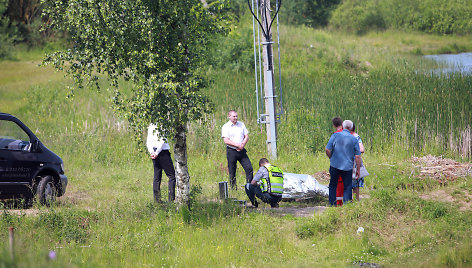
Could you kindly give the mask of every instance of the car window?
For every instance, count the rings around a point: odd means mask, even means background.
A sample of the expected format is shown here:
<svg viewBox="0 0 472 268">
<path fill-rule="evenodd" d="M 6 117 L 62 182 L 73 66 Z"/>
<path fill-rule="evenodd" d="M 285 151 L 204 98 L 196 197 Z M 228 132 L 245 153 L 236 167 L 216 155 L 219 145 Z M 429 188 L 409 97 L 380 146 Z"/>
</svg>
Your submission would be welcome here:
<svg viewBox="0 0 472 268">
<path fill-rule="evenodd" d="M 0 149 L 17 150 L 28 150 L 30 142 L 29 138 L 27 134 L 20 126 L 15 123 L 11 121 L 4 120 L 0 120 Z"/>
</svg>

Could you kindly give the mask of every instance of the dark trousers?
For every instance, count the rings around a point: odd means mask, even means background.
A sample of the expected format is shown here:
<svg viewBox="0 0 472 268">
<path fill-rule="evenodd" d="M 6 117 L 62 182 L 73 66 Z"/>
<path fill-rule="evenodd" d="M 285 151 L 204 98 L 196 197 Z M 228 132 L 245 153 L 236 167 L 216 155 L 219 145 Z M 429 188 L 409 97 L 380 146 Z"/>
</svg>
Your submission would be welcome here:
<svg viewBox="0 0 472 268">
<path fill-rule="evenodd" d="M 244 149 L 240 151 L 227 147 L 227 156 L 229 175 L 230 183 L 232 188 L 235 189 L 236 187 L 236 175 L 237 161 L 239 161 L 245 171 L 246 175 L 246 182 L 249 183 L 252 181 L 253 177 L 253 168 L 251 162 L 248 157 L 246 149 Z"/>
<path fill-rule="evenodd" d="M 162 176 L 162 171 L 163 169 L 169 180 L 168 185 L 168 200 L 171 201 L 175 200 L 175 187 L 176 183 L 175 172 L 171 157 L 169 150 L 164 150 L 159 153 L 156 159 L 152 159 L 154 168 L 154 175 L 153 186 L 154 198 L 156 201 L 160 201 L 160 188 Z"/>
<path fill-rule="evenodd" d="M 341 176 L 343 181 L 344 187 L 344 191 L 343 202 L 345 205 L 347 201 L 352 201 L 352 170 L 344 171 L 330 166 L 330 172 L 329 195 L 329 201 L 330 205 L 335 206 L 336 204 L 336 191 L 338 183 L 339 176 Z"/>
<path fill-rule="evenodd" d="M 256 200 L 255 198 L 256 196 L 265 203 L 267 203 L 271 205 L 272 208 L 274 206 L 281 201 L 282 197 L 280 194 L 280 196 L 276 196 L 271 194 L 267 192 L 263 193 L 260 187 L 247 183 L 245 187 L 246 193 L 249 199 L 254 206 L 256 204 Z"/>
</svg>

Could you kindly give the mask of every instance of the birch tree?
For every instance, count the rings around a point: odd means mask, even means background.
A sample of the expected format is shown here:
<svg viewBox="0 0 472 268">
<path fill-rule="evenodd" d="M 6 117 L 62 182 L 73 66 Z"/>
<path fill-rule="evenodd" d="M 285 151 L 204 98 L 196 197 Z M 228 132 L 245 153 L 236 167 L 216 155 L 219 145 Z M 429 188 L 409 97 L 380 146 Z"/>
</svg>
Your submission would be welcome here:
<svg viewBox="0 0 472 268">
<path fill-rule="evenodd" d="M 197 0 L 44 0 L 46 14 L 54 26 L 69 33 L 72 43 L 70 48 L 49 54 L 44 59 L 44 64 L 50 64 L 72 76 L 80 89 L 84 85 L 94 85 L 99 87 L 98 81 L 100 77 L 106 77 L 116 89 L 114 101 L 118 108 L 123 111 L 136 133 L 141 133 L 151 121 L 157 125 L 161 134 L 175 142 L 174 153 L 177 185 L 175 201 L 186 204 L 189 200 L 190 185 L 187 164 L 187 146 L 186 142 L 187 122 L 201 118 L 212 109 L 210 102 L 200 91 L 207 83 L 199 73 L 210 39 L 216 34 L 223 32 L 223 19 L 217 14 L 218 2 L 212 2 L 210 6 Z M 124 98 L 118 86 L 118 79 L 132 80 L 134 86 L 132 96 Z"/>
</svg>

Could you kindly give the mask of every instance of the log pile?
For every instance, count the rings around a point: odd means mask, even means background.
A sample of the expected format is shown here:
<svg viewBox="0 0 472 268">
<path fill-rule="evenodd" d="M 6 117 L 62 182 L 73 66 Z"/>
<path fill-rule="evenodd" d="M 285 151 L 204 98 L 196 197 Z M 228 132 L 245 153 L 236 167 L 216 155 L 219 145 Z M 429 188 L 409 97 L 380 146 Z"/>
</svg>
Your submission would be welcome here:
<svg viewBox="0 0 472 268">
<path fill-rule="evenodd" d="M 460 163 L 451 159 L 444 158 L 441 156 L 436 156 L 429 155 L 422 157 L 412 157 L 411 161 L 420 172 L 420 177 L 424 177 L 431 178 L 438 180 L 438 182 L 442 183 L 446 181 L 452 181 L 459 177 L 472 176 L 472 163 Z"/>
</svg>

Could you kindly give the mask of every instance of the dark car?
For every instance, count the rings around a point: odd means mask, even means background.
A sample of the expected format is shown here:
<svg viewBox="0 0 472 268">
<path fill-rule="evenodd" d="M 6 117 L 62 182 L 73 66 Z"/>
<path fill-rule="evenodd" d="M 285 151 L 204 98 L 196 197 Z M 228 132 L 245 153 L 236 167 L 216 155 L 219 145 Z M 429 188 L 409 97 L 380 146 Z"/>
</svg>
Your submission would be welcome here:
<svg viewBox="0 0 472 268">
<path fill-rule="evenodd" d="M 17 118 L 12 115 L 4 113 L 0 113 L 0 199 L 16 199 L 21 198 L 25 200 L 26 206 L 31 206 L 34 196 L 42 204 L 48 205 L 55 201 L 56 197 L 62 196 L 65 192 L 68 180 L 64 173 L 63 161 L 60 157 L 51 151 L 36 137 L 32 131 Z"/>
</svg>

